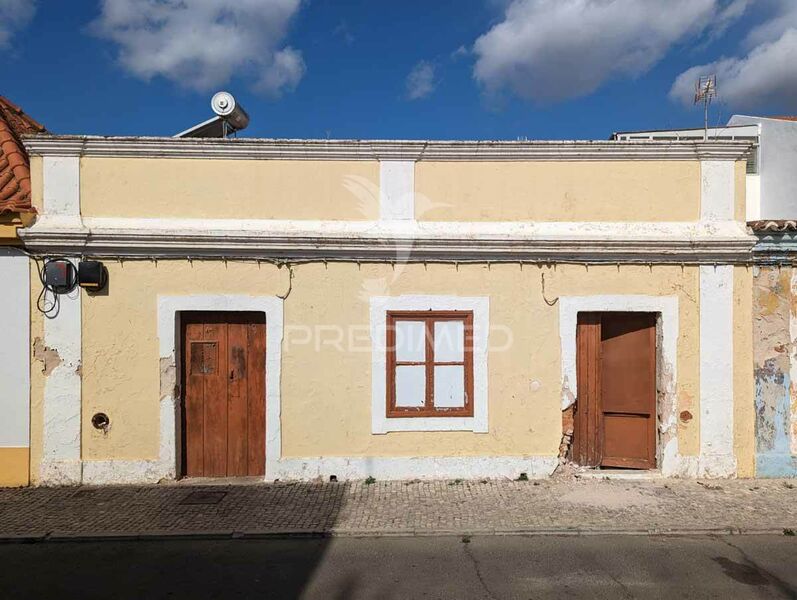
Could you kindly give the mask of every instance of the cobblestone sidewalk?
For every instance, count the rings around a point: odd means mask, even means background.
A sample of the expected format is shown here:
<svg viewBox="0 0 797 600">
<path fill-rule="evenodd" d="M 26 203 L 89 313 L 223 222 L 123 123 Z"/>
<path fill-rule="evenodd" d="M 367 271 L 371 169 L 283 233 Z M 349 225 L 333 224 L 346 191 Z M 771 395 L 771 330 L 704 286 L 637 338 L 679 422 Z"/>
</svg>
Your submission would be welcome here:
<svg viewBox="0 0 797 600">
<path fill-rule="evenodd" d="M 773 480 L 737 480 L 721 481 L 667 480 L 644 482 L 568 479 L 534 481 L 473 481 L 306 483 L 284 483 L 237 485 L 174 484 L 133 487 L 0 489 L 0 539 L 52 539 L 84 537 L 204 535 L 209 536 L 328 535 L 419 535 L 485 533 L 519 534 L 528 533 L 740 533 L 773 532 L 790 534 L 797 529 L 797 481 Z"/>
</svg>

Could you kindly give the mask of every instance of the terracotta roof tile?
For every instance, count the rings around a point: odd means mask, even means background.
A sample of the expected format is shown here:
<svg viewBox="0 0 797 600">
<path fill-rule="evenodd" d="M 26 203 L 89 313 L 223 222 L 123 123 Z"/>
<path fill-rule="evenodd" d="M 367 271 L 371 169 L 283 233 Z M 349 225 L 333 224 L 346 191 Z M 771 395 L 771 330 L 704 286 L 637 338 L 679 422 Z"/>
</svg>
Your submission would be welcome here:
<svg viewBox="0 0 797 600">
<path fill-rule="evenodd" d="M 30 193 L 31 192 L 29 158 L 19 137 L 24 134 L 39 133 L 46 131 L 43 126 L 24 113 L 22 109 L 0 95 L 0 214 L 7 212 L 32 212 Z"/>
<path fill-rule="evenodd" d="M 797 221 L 793 220 L 759 220 L 755 221 L 750 221 L 746 224 L 755 232 L 782 232 L 797 231 Z"/>
</svg>

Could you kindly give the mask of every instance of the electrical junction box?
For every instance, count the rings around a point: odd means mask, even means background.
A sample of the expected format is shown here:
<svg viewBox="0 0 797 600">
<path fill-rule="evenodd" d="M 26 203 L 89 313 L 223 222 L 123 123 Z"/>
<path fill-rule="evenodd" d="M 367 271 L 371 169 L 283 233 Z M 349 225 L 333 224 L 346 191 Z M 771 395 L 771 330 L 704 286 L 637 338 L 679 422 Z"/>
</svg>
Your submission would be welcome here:
<svg viewBox="0 0 797 600">
<path fill-rule="evenodd" d="M 43 271 L 43 281 L 46 286 L 56 293 L 67 293 L 73 289 L 76 283 L 76 271 L 74 266 L 70 261 L 63 259 L 49 260 L 44 266 Z"/>
<path fill-rule="evenodd" d="M 78 279 L 80 287 L 92 291 L 98 291 L 105 287 L 107 280 L 107 272 L 102 262 L 96 261 L 81 261 L 78 266 Z"/>
</svg>

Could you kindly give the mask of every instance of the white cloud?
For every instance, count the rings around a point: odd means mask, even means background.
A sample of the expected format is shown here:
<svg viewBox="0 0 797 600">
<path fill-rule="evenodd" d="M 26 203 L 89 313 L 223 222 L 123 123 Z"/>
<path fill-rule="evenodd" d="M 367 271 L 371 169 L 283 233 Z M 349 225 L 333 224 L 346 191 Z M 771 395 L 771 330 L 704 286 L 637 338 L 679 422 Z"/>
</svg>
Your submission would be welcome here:
<svg viewBox="0 0 797 600">
<path fill-rule="evenodd" d="M 747 0 L 587 0 L 512 0 L 506 7 L 503 20 L 477 39 L 473 47 L 477 58 L 473 77 L 491 94 L 507 88 L 524 99 L 551 102 L 590 94 L 606 82 L 615 78 L 640 76 L 655 65 L 675 43 L 700 34 L 707 29 L 723 28 L 742 13 Z"/>
<path fill-rule="evenodd" d="M 431 94 L 434 90 L 436 86 L 435 75 L 435 65 L 428 61 L 422 60 L 415 65 L 406 78 L 406 92 L 408 100 L 414 100 L 423 98 Z"/>
<path fill-rule="evenodd" d="M 5 48 L 9 46 L 12 36 L 30 23 L 36 11 L 37 6 L 37 2 L 33 0 L 0 0 L 0 48 Z"/>
<path fill-rule="evenodd" d="M 687 105 L 692 104 L 695 82 L 700 75 L 716 74 L 720 100 L 737 109 L 751 109 L 759 107 L 767 107 L 797 110 L 797 24 L 797 3 L 793 0 L 779 0 L 767 3 L 772 10 L 768 18 L 749 32 L 742 45 L 748 52 L 742 56 L 722 58 L 711 63 L 692 67 L 679 75 L 674 82 L 669 94 L 671 99 Z"/>
<path fill-rule="evenodd" d="M 294 88 L 302 78 L 305 68 L 301 52 L 283 44 L 289 24 L 300 8 L 301 0 L 102 0 L 100 17 L 91 25 L 95 34 L 116 43 L 119 48 L 119 60 L 122 66 L 133 75 L 145 80 L 160 76 L 192 89 L 207 91 L 222 85 L 237 75 L 252 76 L 254 88 L 272 96 Z"/>
</svg>

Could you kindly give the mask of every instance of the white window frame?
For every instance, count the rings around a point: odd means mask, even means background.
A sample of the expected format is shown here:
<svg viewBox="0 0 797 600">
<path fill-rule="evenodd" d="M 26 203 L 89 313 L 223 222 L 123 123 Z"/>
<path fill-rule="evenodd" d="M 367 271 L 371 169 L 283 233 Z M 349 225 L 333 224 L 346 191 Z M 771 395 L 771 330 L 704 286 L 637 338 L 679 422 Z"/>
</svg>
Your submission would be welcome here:
<svg viewBox="0 0 797 600">
<path fill-rule="evenodd" d="M 370 322 L 372 349 L 372 434 L 378 434 L 399 431 L 470 431 L 476 433 L 488 433 L 488 373 L 489 299 L 485 297 L 404 295 L 392 297 L 380 296 L 370 298 Z M 386 349 L 387 313 L 391 311 L 471 311 L 473 315 L 473 395 L 474 413 L 472 417 L 435 416 L 431 417 L 387 417 L 387 354 Z"/>
</svg>

